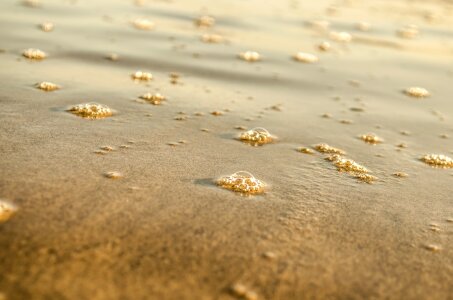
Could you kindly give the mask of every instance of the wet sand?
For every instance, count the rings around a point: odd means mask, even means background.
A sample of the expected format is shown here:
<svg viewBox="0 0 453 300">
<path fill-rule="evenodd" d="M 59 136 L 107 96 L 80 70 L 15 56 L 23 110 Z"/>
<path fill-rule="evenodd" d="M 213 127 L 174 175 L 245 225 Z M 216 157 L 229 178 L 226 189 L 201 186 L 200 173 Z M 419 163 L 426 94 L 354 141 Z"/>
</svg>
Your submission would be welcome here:
<svg viewBox="0 0 453 300">
<path fill-rule="evenodd" d="M 453 108 L 452 97 L 453 67 L 453 3 L 449 1 L 214 1 L 70 1 L 42 0 L 39 7 L 31 7 L 14 0 L 0 2 L 0 104 L 0 198 L 19 207 L 15 215 L 0 224 L 0 299 L 265 299 L 453 299 L 453 168 L 435 168 L 419 160 L 426 154 L 443 154 L 453 158 Z M 346 151 L 345 156 L 368 168 L 377 179 L 370 185 L 345 172 L 339 172 L 324 153 L 305 154 L 296 150 L 301 147 L 311 148 L 322 142 Z M 216 186 L 215 178 L 246 170 L 269 185 L 265 194 L 246 197 Z M 68 107 L 87 102 L 103 103 L 115 111 L 114 116 L 91 121 L 67 112 Z M 238 141 L 238 125 L 246 128 L 263 127 L 278 138 L 274 143 L 256 147 Z M 412 39 L 400 38 L 395 32 L 409 24 L 418 24 L 419 35 Z M 49 56 L 36 62 L 22 56 L 23 49 L 38 48 Z M 151 105 L 138 97 L 148 92 L 161 94 L 168 98 L 159 105 Z M 320 61 L 313 63 L 300 63 L 291 58 L 299 51 L 315 54 Z M 417 99 L 404 94 L 404 88 L 424 87 L 431 96 Z M 215 17 L 215 26 L 199 29 L 193 21 L 204 14 Z M 156 23 L 152 30 L 139 30 L 130 23 L 137 18 L 146 18 Z M 263 59 L 253 63 L 240 60 L 236 55 L 245 51 L 257 51 Z M 329 38 L 330 31 L 351 33 L 352 41 L 344 44 Z M 136 83 L 130 75 L 139 70 L 151 72 L 154 80 Z M 226 41 L 216 44 L 201 42 L 200 37 L 205 33 L 221 35 Z M 55 83 L 62 88 L 48 93 L 36 88 L 34 84 L 44 81 Z M 359 136 L 372 132 L 384 140 L 375 145 L 365 143 Z M 329 29 L 321 29 L 313 27 L 312 21 L 329 20 Z M 230 290 L 236 284 L 242 284 L 249 293 L 245 295 Z M 53 22 L 53 31 L 45 32 L 38 26 L 44 22 Z M 324 52 L 316 48 L 323 41 L 328 41 L 332 48 Z M 120 179 L 106 178 L 105 172 L 121 172 Z M 368 31 L 359 30 L 357 22 L 371 23 Z M 95 154 L 105 145 L 114 150 Z M 181 74 L 172 84 L 171 72 Z M 395 177 L 396 172 L 408 173 L 408 177 Z M 118 55 L 118 60 L 105 59 L 113 53 Z"/>
</svg>

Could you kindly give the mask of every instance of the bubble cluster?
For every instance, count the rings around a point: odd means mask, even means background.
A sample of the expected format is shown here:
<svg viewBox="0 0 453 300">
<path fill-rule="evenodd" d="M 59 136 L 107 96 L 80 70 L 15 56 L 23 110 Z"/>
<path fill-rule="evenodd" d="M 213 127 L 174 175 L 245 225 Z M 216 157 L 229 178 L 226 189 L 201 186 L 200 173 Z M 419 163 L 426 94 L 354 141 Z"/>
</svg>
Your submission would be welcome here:
<svg viewBox="0 0 453 300">
<path fill-rule="evenodd" d="M 368 169 L 354 161 L 354 160 L 346 158 L 344 158 L 338 155 L 333 155 L 328 158 L 328 160 L 332 161 L 339 171 L 349 172 L 362 173 L 368 173 L 369 171 Z"/>
<path fill-rule="evenodd" d="M 219 178 L 216 182 L 218 186 L 227 189 L 244 194 L 261 194 L 265 192 L 266 184 L 253 176 L 251 173 L 244 171 L 240 171 L 231 175 Z"/>
<path fill-rule="evenodd" d="M 7 221 L 16 213 L 18 209 L 17 206 L 6 200 L 0 199 L 0 223 L 6 222 Z"/>
<path fill-rule="evenodd" d="M 295 54 L 293 58 L 297 61 L 299 62 L 308 63 L 313 63 L 318 62 L 319 58 L 315 55 L 310 53 L 300 52 L 299 52 Z"/>
<path fill-rule="evenodd" d="M 319 152 L 323 153 L 334 154 L 345 155 L 346 153 L 346 152 L 340 149 L 330 146 L 329 145 L 324 143 L 322 143 L 315 145 L 313 148 Z"/>
<path fill-rule="evenodd" d="M 153 75 L 151 73 L 147 72 L 144 72 L 139 70 L 132 74 L 132 77 L 134 80 L 149 81 L 153 79 Z"/>
<path fill-rule="evenodd" d="M 100 119 L 108 117 L 113 115 L 113 111 L 108 107 L 105 105 L 100 104 L 96 103 L 86 103 L 82 104 L 76 105 L 68 109 L 67 111 L 78 116 L 89 119 Z"/>
<path fill-rule="evenodd" d="M 444 168 L 453 168 L 453 159 L 445 155 L 439 154 L 429 154 L 422 157 L 421 160 L 428 164 L 432 166 Z"/>
<path fill-rule="evenodd" d="M 379 137 L 373 133 L 370 133 L 362 135 L 359 137 L 365 142 L 371 144 L 378 144 L 383 142 L 383 139 Z"/>
<path fill-rule="evenodd" d="M 47 56 L 47 54 L 39 49 L 30 48 L 25 50 L 22 52 L 23 56 L 29 59 L 40 60 L 45 59 Z"/>
<path fill-rule="evenodd" d="M 273 142 L 275 139 L 267 130 L 263 128 L 258 127 L 244 132 L 238 137 L 241 141 L 249 143 L 255 146 L 262 145 Z"/>
<path fill-rule="evenodd" d="M 54 91 L 60 88 L 59 86 L 53 83 L 49 82 L 41 82 L 36 84 L 36 88 L 46 91 Z"/>
<path fill-rule="evenodd" d="M 214 26 L 215 24 L 215 18 L 211 16 L 205 15 L 206 16 L 201 16 L 196 19 L 195 20 L 194 22 L 196 26 L 201 27 L 205 27 L 205 28 Z"/>
<path fill-rule="evenodd" d="M 251 62 L 255 62 L 261 60 L 261 56 L 258 52 L 252 51 L 247 51 L 245 52 L 239 53 L 238 56 L 241 59 L 245 61 Z"/>
<path fill-rule="evenodd" d="M 131 22 L 133 26 L 137 29 L 144 30 L 151 30 L 155 27 L 155 23 L 145 18 L 137 18 Z"/>
<path fill-rule="evenodd" d="M 404 92 L 406 95 L 417 98 L 425 98 L 429 96 L 430 96 L 430 94 L 428 90 L 424 88 L 420 87 L 410 87 L 406 89 L 405 88 Z"/>
<path fill-rule="evenodd" d="M 160 105 L 162 102 L 163 101 L 167 98 L 159 93 L 151 94 L 153 93 L 147 93 L 141 96 L 140 97 L 140 98 L 145 100 L 150 103 L 154 105 Z"/>
</svg>

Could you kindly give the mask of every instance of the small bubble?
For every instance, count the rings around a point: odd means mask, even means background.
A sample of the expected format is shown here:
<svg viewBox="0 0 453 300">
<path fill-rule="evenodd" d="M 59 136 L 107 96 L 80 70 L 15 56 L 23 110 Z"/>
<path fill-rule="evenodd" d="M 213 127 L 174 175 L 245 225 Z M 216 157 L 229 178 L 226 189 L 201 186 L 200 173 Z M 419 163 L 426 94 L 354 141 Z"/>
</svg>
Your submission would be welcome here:
<svg viewBox="0 0 453 300">
<path fill-rule="evenodd" d="M 446 222 L 453 223 L 453 218 L 449 218 L 445 220 L 448 221 Z"/>
<path fill-rule="evenodd" d="M 131 147 L 128 145 L 120 145 L 119 148 L 126 149 Z"/>
<path fill-rule="evenodd" d="M 215 34 L 203 34 L 201 37 L 201 41 L 203 41 L 205 43 L 220 43 L 224 41 L 224 39 L 221 35 Z"/>
<path fill-rule="evenodd" d="M 117 171 L 112 171 L 104 173 L 104 176 L 110 179 L 118 179 L 123 178 L 123 174 Z"/>
<path fill-rule="evenodd" d="M 258 299 L 258 295 L 254 292 L 250 290 L 242 284 L 238 283 L 232 285 L 230 289 L 231 292 L 234 296 L 239 297 L 246 300 L 256 300 Z"/>
<path fill-rule="evenodd" d="M 449 138 L 449 135 L 447 134 L 442 134 L 441 133 L 440 138 L 447 139 Z"/>
<path fill-rule="evenodd" d="M 144 30 L 150 30 L 154 29 L 155 25 L 155 23 L 147 19 L 143 18 L 138 18 L 134 20 L 130 23 L 137 29 Z"/>
<path fill-rule="evenodd" d="M 300 152 L 306 154 L 314 154 L 314 151 L 312 149 L 304 147 L 302 147 L 297 150 Z"/>
<path fill-rule="evenodd" d="M 151 94 L 153 93 L 147 93 L 141 96 L 140 97 L 140 98 L 145 100 L 150 103 L 154 105 L 160 105 L 162 102 L 163 101 L 167 98 L 159 93 Z"/>
<path fill-rule="evenodd" d="M 137 71 L 131 75 L 134 80 L 148 81 L 153 79 L 153 75 L 152 74 L 148 72 L 144 72 L 139 70 L 140 71 Z"/>
<path fill-rule="evenodd" d="M 428 244 L 424 246 L 425 249 L 433 252 L 439 252 L 442 248 L 438 245 L 432 244 Z"/>
<path fill-rule="evenodd" d="M 430 93 L 425 88 L 419 87 L 410 87 L 406 89 L 405 88 L 404 93 L 407 95 L 411 97 L 420 98 L 425 98 L 430 96 Z"/>
<path fill-rule="evenodd" d="M 118 61 L 119 59 L 119 55 L 115 53 L 112 53 L 108 55 L 107 54 L 106 59 L 113 61 Z"/>
<path fill-rule="evenodd" d="M 440 154 L 429 154 L 422 157 L 421 160 L 428 164 L 432 166 L 444 168 L 453 168 L 453 159 L 447 156 Z"/>
<path fill-rule="evenodd" d="M 239 137 L 240 140 L 244 142 L 248 143 L 254 146 L 260 146 L 268 143 L 272 143 L 275 139 L 267 130 L 263 128 L 257 127 L 242 133 Z"/>
<path fill-rule="evenodd" d="M 0 223 L 3 223 L 7 221 L 18 211 L 18 207 L 12 203 L 6 200 L 2 199 L 0 199 Z"/>
<path fill-rule="evenodd" d="M 220 111 L 213 111 L 212 110 L 211 115 L 218 116 L 222 116 L 224 113 Z"/>
<path fill-rule="evenodd" d="M 199 129 L 203 132 L 210 132 L 210 129 L 204 128 Z"/>
<path fill-rule="evenodd" d="M 338 42 L 345 43 L 351 42 L 352 38 L 351 34 L 350 34 L 347 32 L 341 32 L 331 31 L 329 35 L 330 39 L 331 39 Z"/>
<path fill-rule="evenodd" d="M 54 27 L 54 24 L 51 22 L 44 22 L 39 25 L 40 29 L 45 32 L 49 32 L 53 31 Z"/>
<path fill-rule="evenodd" d="M 332 118 L 332 114 L 328 113 L 325 113 L 321 115 L 321 117 L 326 118 Z"/>
<path fill-rule="evenodd" d="M 352 124 L 355 123 L 351 120 L 346 119 L 342 119 L 338 121 L 341 122 L 339 123 L 350 125 L 348 124 Z"/>
<path fill-rule="evenodd" d="M 201 16 L 195 19 L 194 22 L 197 27 L 205 27 L 205 28 L 214 26 L 215 24 L 215 18 L 211 16 L 205 15 L 206 16 Z"/>
<path fill-rule="evenodd" d="M 314 29 L 322 31 L 327 31 L 330 26 L 330 22 L 325 20 L 314 20 L 309 22 L 308 25 Z"/>
<path fill-rule="evenodd" d="M 412 39 L 416 38 L 419 34 L 419 31 L 418 26 L 411 24 L 412 25 L 407 25 L 397 30 L 397 35 L 402 38 L 408 39 Z"/>
<path fill-rule="evenodd" d="M 178 116 L 174 117 L 174 120 L 180 121 L 184 121 L 188 119 L 188 117 L 186 116 Z"/>
<path fill-rule="evenodd" d="M 101 146 L 100 149 L 105 151 L 110 152 L 115 150 L 113 147 L 109 146 Z"/>
<path fill-rule="evenodd" d="M 245 51 L 247 52 L 243 52 L 238 55 L 239 58 L 245 61 L 251 62 L 255 62 L 261 60 L 261 57 L 259 53 L 254 51 Z"/>
<path fill-rule="evenodd" d="M 263 182 L 255 178 L 251 173 L 244 171 L 240 171 L 228 176 L 222 177 L 216 181 L 217 185 L 223 188 L 227 189 L 244 194 L 261 194 L 265 192 L 266 184 Z"/>
<path fill-rule="evenodd" d="M 371 24 L 367 22 L 360 22 L 355 25 L 356 29 L 357 29 L 364 32 L 369 31 L 371 27 Z"/>
<path fill-rule="evenodd" d="M 100 150 L 95 150 L 94 153 L 100 155 L 105 155 L 108 153 L 106 151 Z"/>
<path fill-rule="evenodd" d="M 53 83 L 49 82 L 40 82 L 42 83 L 38 83 L 34 86 L 37 86 L 35 87 L 44 91 L 54 91 L 59 89 L 61 88 L 57 85 Z"/>
<path fill-rule="evenodd" d="M 409 146 L 405 143 L 402 143 L 395 145 L 399 148 L 406 148 Z"/>
<path fill-rule="evenodd" d="M 267 259 L 271 259 L 271 260 L 276 258 L 277 256 L 274 252 L 268 251 L 263 253 L 263 257 Z"/>
<path fill-rule="evenodd" d="M 405 178 L 409 176 L 407 173 L 403 172 L 396 172 L 392 174 L 396 177 L 402 178 Z"/>
<path fill-rule="evenodd" d="M 295 61 L 306 63 L 314 63 L 319 61 L 318 57 L 316 55 L 309 53 L 301 52 L 297 52 L 293 57 Z"/>
<path fill-rule="evenodd" d="M 38 0 L 26 0 L 22 1 L 22 3 L 25 7 L 26 6 L 36 8 L 41 6 L 41 2 Z"/>
<path fill-rule="evenodd" d="M 329 42 L 325 41 L 324 41 L 320 43 L 319 42 L 318 46 L 317 46 L 319 50 L 324 51 L 328 51 L 331 49 L 331 45 Z"/>
<path fill-rule="evenodd" d="M 23 51 L 23 56 L 29 59 L 37 60 L 41 60 L 47 57 L 47 54 L 39 49 L 30 48 L 28 49 Z"/>
<path fill-rule="evenodd" d="M 365 134 L 359 137 L 367 143 L 372 144 L 378 144 L 383 142 L 383 139 L 372 133 L 367 133 L 369 134 Z"/>
<path fill-rule="evenodd" d="M 113 115 L 113 111 L 108 107 L 104 105 L 96 103 L 86 103 L 84 104 L 80 104 L 72 107 L 67 110 L 69 112 L 76 115 L 84 118 L 93 119 L 99 119 L 108 117 Z"/>
<path fill-rule="evenodd" d="M 314 149 L 318 151 L 318 152 L 332 154 L 345 155 L 346 153 L 346 152 L 340 149 L 330 146 L 329 145 L 324 143 L 321 143 L 314 146 Z"/>
<path fill-rule="evenodd" d="M 407 136 L 411 135 L 411 133 L 409 131 L 403 130 L 399 132 L 401 133 L 399 134 Z"/>
</svg>

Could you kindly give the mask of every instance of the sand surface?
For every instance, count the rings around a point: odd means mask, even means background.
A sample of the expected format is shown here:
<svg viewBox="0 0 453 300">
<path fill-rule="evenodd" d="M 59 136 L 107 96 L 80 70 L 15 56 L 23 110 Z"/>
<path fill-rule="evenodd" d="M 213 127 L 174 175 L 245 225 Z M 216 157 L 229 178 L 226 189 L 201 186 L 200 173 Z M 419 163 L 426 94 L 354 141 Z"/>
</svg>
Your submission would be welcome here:
<svg viewBox="0 0 453 300">
<path fill-rule="evenodd" d="M 453 169 L 432 168 L 419 159 L 426 154 L 453 155 L 453 1 L 298 1 L 218 0 L 213 1 L 41 0 L 37 8 L 15 0 L 1 0 L 0 11 L 0 198 L 19 207 L 15 215 L 0 224 L 0 299 L 283 299 L 453 299 Z M 323 153 L 306 154 L 296 151 L 300 147 L 309 147 L 322 142 L 347 151 L 347 156 L 369 169 L 379 179 L 371 184 L 360 182 L 350 174 L 338 171 Z M 270 186 L 264 195 L 248 197 L 215 186 L 214 179 L 245 169 Z M 112 117 L 96 120 L 84 119 L 65 111 L 69 106 L 94 101 L 116 110 Z M 236 140 L 241 131 L 234 127 L 264 127 L 279 140 L 256 148 Z M 147 92 L 160 93 L 168 98 L 160 106 L 146 103 L 138 97 Z M 32 61 L 22 56 L 23 49 L 37 48 L 49 54 L 43 61 Z M 395 32 L 409 24 L 416 24 L 420 33 L 413 39 L 400 38 Z M 424 87 L 431 95 L 420 100 L 403 94 L 407 87 Z M 316 54 L 318 63 L 300 63 L 291 58 L 299 51 Z M 139 30 L 130 23 L 137 18 L 146 18 L 156 23 L 153 30 Z M 204 15 L 214 16 L 216 24 L 209 28 L 197 28 L 193 20 Z M 263 60 L 252 63 L 237 59 L 238 52 L 257 51 Z M 130 75 L 138 70 L 152 72 L 154 79 L 148 82 L 134 82 Z M 344 43 L 329 39 L 330 31 L 351 33 L 353 41 Z M 367 144 L 358 137 L 372 131 L 385 141 L 377 145 Z M 56 83 L 62 88 L 52 92 L 40 91 L 34 84 L 44 81 Z M 199 38 L 206 33 L 221 35 L 226 41 L 219 43 L 204 43 Z M 242 284 L 248 293 L 244 297 L 230 290 L 233 284 Z M 103 176 L 110 171 L 122 172 L 123 177 L 115 180 Z M 44 22 L 53 22 L 53 31 L 45 32 L 38 26 Z M 319 51 L 317 46 L 325 40 L 331 44 L 329 51 Z M 97 155 L 101 146 L 111 146 L 115 151 Z M 171 82 L 170 73 L 181 75 L 175 84 Z M 409 174 L 403 178 L 394 176 L 395 171 Z M 105 59 L 112 54 L 118 55 L 118 60 Z M 320 21 L 330 21 L 325 29 Z"/>
</svg>

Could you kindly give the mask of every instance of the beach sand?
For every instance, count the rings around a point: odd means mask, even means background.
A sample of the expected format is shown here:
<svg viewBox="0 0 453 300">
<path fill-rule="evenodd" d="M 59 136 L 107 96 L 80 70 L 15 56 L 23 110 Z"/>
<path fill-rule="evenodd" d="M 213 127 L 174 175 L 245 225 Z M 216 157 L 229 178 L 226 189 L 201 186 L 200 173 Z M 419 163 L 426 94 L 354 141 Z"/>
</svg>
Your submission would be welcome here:
<svg viewBox="0 0 453 300">
<path fill-rule="evenodd" d="M 0 300 L 29 299 L 453 299 L 453 168 L 435 168 L 420 160 L 426 154 L 442 154 L 453 158 L 453 1 L 256 1 L 212 1 L 44 0 L 24 3 L 14 0 L 0 1 L 0 198 L 18 207 L 16 213 L 0 224 Z M 346 157 L 366 167 L 377 180 L 370 184 L 359 181 L 351 172 L 339 172 L 326 153 L 299 153 L 298 147 L 311 148 L 321 142 L 346 151 Z M 264 195 L 246 196 L 218 187 L 214 180 L 244 169 L 269 185 Z M 101 119 L 85 119 L 66 111 L 70 106 L 93 101 L 111 107 L 114 115 Z M 264 127 L 277 138 L 276 142 L 255 147 L 237 140 L 245 128 Z M 40 61 L 23 58 L 22 51 L 31 48 L 43 50 L 48 56 Z M 138 97 L 149 92 L 166 96 L 161 105 L 152 105 Z M 410 87 L 422 87 L 431 94 L 424 98 L 409 97 L 403 91 Z M 300 51 L 316 55 L 319 61 L 307 64 L 292 59 Z M 238 58 L 239 52 L 258 51 L 262 60 L 249 63 Z M 215 25 L 200 29 L 193 20 L 205 15 L 215 17 Z M 151 72 L 154 80 L 137 82 L 131 78 L 137 70 Z M 365 143 L 359 136 L 373 132 L 384 141 L 376 145 Z M 56 83 L 61 89 L 47 92 L 34 87 L 42 81 Z M 138 17 L 155 22 L 151 30 L 133 27 Z M 204 43 L 201 36 L 214 33 L 225 39 L 217 43 Z M 351 34 L 351 42 L 341 42 L 337 31 Z M 332 48 L 321 52 L 317 46 L 325 40 Z M 46 32 L 39 25 L 51 21 L 54 29 Z M 120 178 L 106 178 L 105 172 L 119 172 Z M 407 177 L 395 177 L 395 172 L 407 173 Z M 153 25 L 142 20 L 138 27 Z"/>
</svg>

